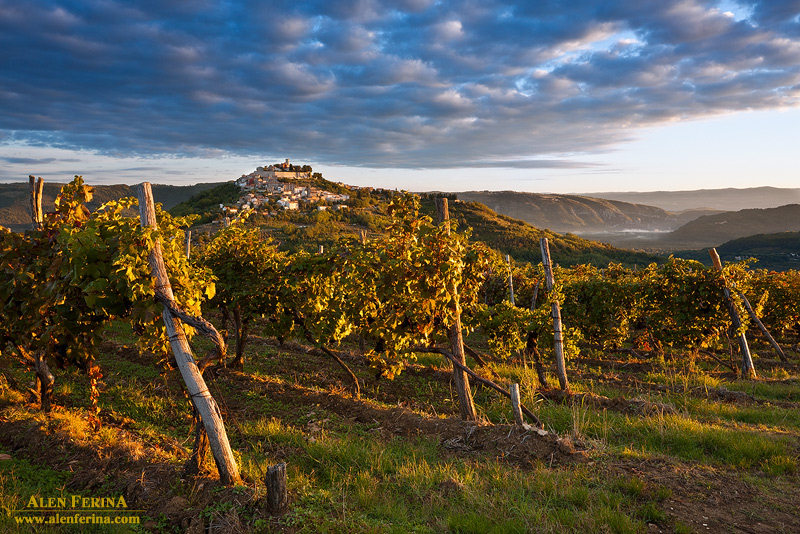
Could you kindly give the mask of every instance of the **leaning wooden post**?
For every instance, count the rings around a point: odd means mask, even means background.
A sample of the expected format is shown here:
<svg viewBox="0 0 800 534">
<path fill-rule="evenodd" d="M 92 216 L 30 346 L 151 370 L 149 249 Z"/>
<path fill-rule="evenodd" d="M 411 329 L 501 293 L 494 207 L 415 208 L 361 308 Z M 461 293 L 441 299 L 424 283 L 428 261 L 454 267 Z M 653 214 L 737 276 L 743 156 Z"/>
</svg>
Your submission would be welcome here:
<svg viewBox="0 0 800 534">
<path fill-rule="evenodd" d="M 509 272 L 509 281 L 510 299 L 510 303 L 515 306 L 515 299 L 513 281 L 513 270 L 511 262 L 510 255 L 506 253 L 506 261 L 508 266 Z"/>
<path fill-rule="evenodd" d="M 756 324 L 775 350 L 782 362 L 788 362 L 788 359 L 780 346 L 754 311 L 749 301 L 742 291 L 737 291 L 737 293 L 742 300 L 744 306 L 750 317 Z"/>
<path fill-rule="evenodd" d="M 449 327 L 448 335 L 454 357 L 461 365 L 466 366 L 466 362 L 461 323 L 461 311 L 458 290 L 454 281 L 448 281 L 448 291 L 453 297 L 452 302 L 454 318 L 454 323 Z M 476 421 L 477 417 L 477 412 L 474 404 L 467 373 L 453 365 L 453 378 L 459 398 L 459 406 L 462 419 Z M 437 215 L 437 222 L 445 225 L 447 235 L 450 235 L 449 214 L 448 202 L 447 198 L 441 197 L 436 199 Z"/>
<path fill-rule="evenodd" d="M 43 184 L 43 180 L 40 176 L 37 180 L 33 175 L 29 175 L 31 213 L 34 229 L 40 229 L 43 224 L 42 198 Z"/>
<path fill-rule="evenodd" d="M 211 395 L 194 359 L 180 320 L 165 306 L 162 314 L 173 353 L 192 402 L 200 417 L 209 439 L 209 443 L 222 483 L 228 485 L 240 483 L 238 468 L 224 426 L 219 408 Z M 164 262 L 160 242 L 157 238 L 149 255 L 149 261 L 155 283 L 155 291 L 164 296 L 167 301 L 174 302 L 174 297 Z M 146 182 L 139 185 L 138 193 L 141 223 L 143 227 L 157 228 L 151 185 Z"/>
<path fill-rule="evenodd" d="M 709 252 L 714 268 L 719 272 L 723 282 L 723 290 L 733 327 L 737 332 L 741 330 L 742 326 L 741 320 L 732 297 L 725 277 L 723 272 L 720 258 L 716 250 L 713 247 Z M 757 378 L 757 376 L 745 334 L 743 331 L 738 336 L 739 345 L 742 353 L 742 378 Z"/>
<path fill-rule="evenodd" d="M 551 314 L 553 322 L 554 336 L 554 350 L 558 377 L 561 389 L 565 391 L 569 389 L 569 384 L 566 373 L 563 343 L 563 338 L 561 318 L 560 305 L 557 299 L 551 298 Z M 554 279 L 549 249 L 549 244 L 547 238 L 541 238 L 540 243 L 546 280 L 546 284 L 548 292 L 552 292 L 554 285 Z"/>
<path fill-rule="evenodd" d="M 512 410 L 515 422 L 519 426 L 523 426 L 523 420 L 521 408 L 520 393 L 519 388 L 519 384 L 515 383 L 510 385 L 509 391 L 510 390 Z"/>
</svg>

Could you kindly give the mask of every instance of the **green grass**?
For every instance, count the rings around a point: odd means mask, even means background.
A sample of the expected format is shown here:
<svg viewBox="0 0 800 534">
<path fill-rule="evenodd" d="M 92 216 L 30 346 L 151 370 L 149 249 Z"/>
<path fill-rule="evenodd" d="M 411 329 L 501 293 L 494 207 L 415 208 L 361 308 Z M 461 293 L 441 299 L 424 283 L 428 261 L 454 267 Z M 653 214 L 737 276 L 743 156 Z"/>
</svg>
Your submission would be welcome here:
<svg viewBox="0 0 800 534">
<path fill-rule="evenodd" d="M 570 406 L 547 401 L 537 394 L 538 380 L 533 369 L 505 363 L 492 364 L 498 384 L 521 383 L 523 403 L 534 411 L 551 431 L 587 444 L 592 464 L 560 465 L 541 460 L 519 466 L 481 453 L 456 453 L 441 447 L 439 436 L 395 437 L 377 430 L 381 422 L 356 422 L 326 405 L 325 398 L 340 391 L 335 385 L 328 389 L 317 381 L 326 373 L 339 373 L 326 359 L 302 362 L 292 359 L 311 357 L 255 343 L 246 361 L 246 375 L 227 370 L 208 383 L 225 415 L 226 425 L 246 485 L 263 498 L 265 466 L 287 461 L 292 508 L 284 517 L 267 520 L 245 519 L 259 532 L 498 532 L 643 532 L 647 523 L 656 523 L 665 531 L 685 532 L 690 528 L 669 515 L 666 503 L 673 490 L 643 477 L 609 476 L 608 463 L 656 458 L 669 464 L 710 467 L 737 477 L 751 477 L 755 484 L 792 483 L 798 472 L 797 437 L 800 430 L 800 412 L 793 407 L 725 403 L 702 395 L 702 387 L 738 389 L 770 402 L 791 401 L 800 394 L 800 385 L 788 381 L 728 382 L 708 372 L 661 363 L 640 381 L 630 381 L 628 371 L 596 366 L 572 381 L 573 390 L 629 399 L 638 398 L 674 406 L 678 413 L 643 416 L 581 404 Z M 189 448 L 189 406 L 176 371 L 166 374 L 140 357 L 131 362 L 117 355 L 104 355 L 98 360 L 106 378 L 100 398 L 103 414 L 126 422 L 126 430 L 147 445 L 175 438 Z M 457 408 L 446 376 L 422 367 L 445 370 L 440 357 L 420 356 L 414 369 L 408 369 L 393 382 L 366 380 L 363 402 L 380 411 L 396 408 L 399 403 L 428 418 L 453 413 Z M 82 418 L 87 380 L 81 373 L 56 371 L 57 401 L 77 408 L 60 409 L 48 418 L 17 408 L 22 398 L 0 383 L 0 405 L 9 420 L 32 419 L 84 446 L 115 444 L 112 426 L 93 432 Z M 0 462 L 0 495 L 4 506 L 14 506 L 36 492 L 46 497 L 59 494 L 69 475 L 16 461 L 13 474 Z M 476 388 L 475 401 L 482 416 L 495 424 L 512 421 L 508 399 L 487 388 Z M 222 500 L 197 511 L 207 519 L 225 514 L 229 501 Z M 180 485 L 169 490 L 196 499 L 195 490 Z M 174 526 L 162 516 L 156 530 L 169 533 Z M 157 461 L 178 463 L 179 457 L 164 453 Z M 652 384 L 675 385 L 675 391 L 659 392 Z M 273 391 L 292 388 L 294 397 L 276 395 Z M 0 525 L 14 527 L 6 511 Z M 605 380 L 605 372 L 623 377 L 617 381 Z M 125 344 L 129 332 L 113 332 Z M 297 397 L 311 395 L 309 403 L 296 403 Z M 582 365 L 579 359 L 569 363 L 573 372 Z M 205 464 L 213 473 L 213 461 L 209 455 Z M 367 377 L 365 367 L 356 371 Z"/>
<path fill-rule="evenodd" d="M 776 401 L 781 401 L 800 402 L 800 379 L 794 377 L 795 382 L 791 383 L 756 381 L 747 381 L 731 383 L 726 386 L 729 390 L 741 391 L 751 395 L 758 399 Z"/>
<path fill-rule="evenodd" d="M 281 522 L 299 532 L 338 532 L 345 523 L 352 532 L 578 532 L 597 531 L 609 526 L 612 532 L 637 532 L 644 524 L 636 517 L 642 505 L 637 498 L 628 496 L 608 482 L 586 471 L 576 474 L 567 470 L 551 470 L 542 465 L 523 470 L 511 465 L 490 461 L 475 462 L 459 458 L 443 457 L 436 440 L 424 439 L 413 441 L 398 439 L 383 443 L 376 439 L 366 440 L 361 436 L 338 435 L 325 437 L 307 445 L 289 461 L 294 488 L 302 496 L 296 507 Z"/>
<path fill-rule="evenodd" d="M 21 459 L 13 458 L 9 460 L 0 460 L 0 531 L 7 533 L 44 533 L 49 532 L 70 533 L 121 533 L 136 532 L 135 528 L 127 525 L 90 525 L 64 524 L 57 527 L 49 525 L 19 524 L 27 518 L 34 522 L 38 517 L 48 522 L 54 513 L 35 513 L 26 509 L 37 507 L 40 499 L 57 498 L 64 498 L 67 503 L 71 503 L 73 495 L 80 497 L 82 493 L 67 489 L 66 484 L 70 476 L 70 472 L 61 472 Z M 35 503 L 30 499 L 37 499 Z M 68 504 L 66 508 L 72 510 Z"/>
<path fill-rule="evenodd" d="M 609 410 L 600 411 L 586 406 L 573 406 L 539 403 L 536 408 L 538 417 L 557 433 L 588 441 L 601 449 L 608 448 L 619 453 L 627 449 L 653 456 L 662 455 L 685 461 L 705 463 L 737 469 L 764 469 L 774 473 L 778 471 L 793 473 L 797 470 L 797 459 L 794 442 L 790 436 L 764 432 L 764 428 L 743 428 L 720 424 L 728 420 L 745 419 L 748 415 L 765 421 L 771 417 L 781 422 L 798 416 L 787 410 L 781 415 L 749 410 L 739 413 L 730 406 L 706 402 L 702 405 L 716 409 L 716 417 L 705 422 L 683 414 L 670 414 L 646 416 L 632 416 Z M 507 402 L 498 401 L 486 409 L 487 413 L 502 412 L 502 416 L 510 417 Z"/>
<path fill-rule="evenodd" d="M 800 412 L 795 408 L 784 408 L 773 406 L 743 406 L 735 404 L 716 402 L 705 399 L 690 398 L 684 401 L 683 406 L 692 416 L 701 420 L 712 422 L 727 422 L 753 426 L 755 430 L 771 430 L 780 432 L 800 430 Z"/>
</svg>

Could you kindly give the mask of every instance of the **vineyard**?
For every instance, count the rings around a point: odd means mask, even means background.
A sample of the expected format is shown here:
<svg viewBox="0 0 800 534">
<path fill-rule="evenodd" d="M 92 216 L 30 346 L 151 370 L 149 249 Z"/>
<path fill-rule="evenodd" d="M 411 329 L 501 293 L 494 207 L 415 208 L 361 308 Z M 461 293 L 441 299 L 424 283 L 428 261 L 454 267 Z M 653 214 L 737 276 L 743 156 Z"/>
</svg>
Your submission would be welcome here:
<svg viewBox="0 0 800 534">
<path fill-rule="evenodd" d="M 572 251 L 550 250 L 546 235 L 531 241 L 525 257 L 541 261 L 518 262 L 473 237 L 472 229 L 449 218 L 447 198 L 436 199 L 436 214 L 426 215 L 416 195 L 395 193 L 384 206 L 386 222 L 376 231 L 345 235 L 314 250 L 285 246 L 244 216 L 194 244 L 187 237 L 193 216 L 175 217 L 153 206 L 147 183 L 138 196 L 87 210 L 93 191 L 78 177 L 58 195 L 54 211 L 43 214 L 35 199 L 42 186 L 31 179 L 33 228 L 20 234 L 0 228 L 0 503 L 0 530 L 43 533 L 54 528 L 21 523 L 31 500 L 65 497 L 121 497 L 142 521 L 113 528 L 124 532 L 797 532 L 800 516 L 794 497 L 800 481 L 800 272 L 767 272 L 746 261 L 712 267 L 678 257 L 644 266 L 565 264 Z M 108 525 L 60 525 L 63 532 L 109 532 Z"/>
</svg>

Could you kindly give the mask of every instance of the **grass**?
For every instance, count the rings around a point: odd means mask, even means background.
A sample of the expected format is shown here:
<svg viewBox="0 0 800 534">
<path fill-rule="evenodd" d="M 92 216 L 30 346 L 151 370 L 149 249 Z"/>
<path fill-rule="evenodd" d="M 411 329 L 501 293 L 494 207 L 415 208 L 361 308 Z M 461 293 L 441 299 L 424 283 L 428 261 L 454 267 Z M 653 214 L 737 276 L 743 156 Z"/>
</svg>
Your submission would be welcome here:
<svg viewBox="0 0 800 534">
<path fill-rule="evenodd" d="M 64 524 L 57 527 L 50 525 L 21 524 L 25 519 L 49 521 L 56 514 L 52 513 L 35 513 L 27 510 L 38 506 L 42 499 L 55 498 L 64 498 L 67 503 L 72 502 L 72 496 L 81 497 L 85 494 L 66 488 L 70 473 L 47 468 L 24 459 L 0 460 L 0 531 L 7 533 L 24 533 L 57 532 L 69 534 L 76 533 L 123 533 L 136 532 L 136 528 L 126 525 L 92 525 Z"/>
<path fill-rule="evenodd" d="M 676 498 L 673 489 L 645 476 L 621 476 L 609 466 L 657 460 L 692 470 L 700 466 L 758 486 L 767 494 L 776 485 L 791 487 L 798 472 L 799 411 L 793 406 L 725 403 L 701 392 L 722 388 L 743 391 L 766 403 L 800 400 L 800 386 L 789 371 L 770 373 L 781 381 L 729 382 L 699 366 L 681 368 L 657 361 L 649 373 L 638 375 L 617 364 L 582 369 L 580 359 L 570 362 L 570 373 L 588 378 L 572 378 L 573 389 L 620 399 L 639 398 L 676 407 L 676 413 L 639 414 L 612 408 L 598 408 L 587 402 L 569 405 L 543 400 L 534 369 L 507 363 L 492 365 L 498 384 L 521 383 L 523 401 L 555 434 L 588 444 L 591 464 L 553 465 L 544 459 L 521 465 L 478 452 L 459 453 L 444 449 L 437 435 L 392 436 L 381 430 L 382 421 L 355 420 L 326 402 L 326 398 L 352 399 L 330 376 L 339 372 L 325 360 L 255 342 L 251 347 L 244 374 L 227 371 L 208 385 L 219 402 L 247 489 L 263 498 L 265 466 L 287 461 L 292 508 L 281 518 L 261 516 L 251 508 L 231 506 L 232 499 L 205 500 L 196 480 L 181 482 L 177 474 L 164 490 L 166 501 L 173 494 L 186 496 L 207 524 L 236 511 L 249 529 L 259 532 L 575 532 L 644 532 L 648 522 L 675 532 L 691 532 L 691 526 L 668 513 L 667 501 Z M 57 371 L 56 404 L 66 405 L 46 417 L 23 405 L 23 397 L 0 382 L 0 409 L 5 422 L 21 421 L 41 426 L 46 432 L 87 448 L 112 448 L 127 443 L 129 456 L 140 458 L 152 453 L 155 444 L 170 440 L 190 445 L 190 413 L 179 379 L 139 359 L 129 360 L 113 353 L 100 356 L 105 382 L 100 398 L 103 416 L 124 423 L 129 437 L 121 439 L 112 424 L 95 431 L 84 416 L 86 379 L 81 373 Z M 363 403 L 386 414 L 400 406 L 430 420 L 451 415 L 458 410 L 440 357 L 422 356 L 393 382 L 366 380 Z M 0 462 L 0 532 L 13 527 L 10 510 L 33 495 L 58 496 L 69 483 L 71 475 L 17 458 Z M 485 420 L 501 425 L 512 420 L 508 400 L 487 388 L 477 388 L 474 400 Z M 180 531 L 172 519 L 154 510 L 149 530 L 157 532 Z M 163 449 L 151 459 L 180 467 L 180 457 Z M 116 343 L 131 343 L 129 331 L 113 331 Z M 657 384 L 673 386 L 662 392 L 653 388 Z M 611 366 L 614 381 L 603 376 Z M 210 456 L 204 464 L 214 470 Z M 364 368 L 356 371 L 369 378 Z"/>
<path fill-rule="evenodd" d="M 794 383 L 768 382 L 760 381 L 733 383 L 727 385 L 728 389 L 736 391 L 742 391 L 760 400 L 775 401 L 779 401 L 800 402 L 800 382 L 797 377 L 794 377 Z"/>
<path fill-rule="evenodd" d="M 496 461 L 476 462 L 442 457 L 436 442 L 429 439 L 410 442 L 398 439 L 385 443 L 346 436 L 339 436 L 317 441 L 306 449 L 307 455 L 299 454 L 294 464 L 295 490 L 303 494 L 298 506 L 283 520 L 283 524 L 303 532 L 338 532 L 344 521 L 353 532 L 531 532 L 579 532 L 596 531 L 609 520 L 618 527 L 611 527 L 613 532 L 635 532 L 644 525 L 636 518 L 637 502 L 609 484 L 585 472 L 578 478 L 568 471 L 553 470 L 541 465 L 525 471 Z"/>
</svg>

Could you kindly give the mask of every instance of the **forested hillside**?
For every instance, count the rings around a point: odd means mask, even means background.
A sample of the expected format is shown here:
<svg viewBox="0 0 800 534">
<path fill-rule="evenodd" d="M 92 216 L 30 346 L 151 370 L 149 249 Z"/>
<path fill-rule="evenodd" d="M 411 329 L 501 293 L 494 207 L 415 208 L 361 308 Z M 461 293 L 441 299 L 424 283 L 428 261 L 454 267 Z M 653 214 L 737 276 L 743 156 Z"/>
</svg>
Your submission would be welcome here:
<svg viewBox="0 0 800 534">
<path fill-rule="evenodd" d="M 231 205 L 236 203 L 241 195 L 241 188 L 233 182 L 226 182 L 192 195 L 191 197 L 172 207 L 166 206 L 164 207 L 176 216 L 183 216 L 194 214 L 199 216 L 197 223 L 201 224 L 210 222 L 219 216 L 220 212 L 219 204 Z"/>
<path fill-rule="evenodd" d="M 755 268 L 779 271 L 796 270 L 800 267 L 800 232 L 784 232 L 773 234 L 760 234 L 737 239 L 724 243 L 716 248 L 722 259 L 730 262 L 752 258 L 756 260 L 754 264 Z M 707 249 L 679 251 L 674 255 L 684 258 L 698 260 L 710 266 L 709 254 Z"/>
<path fill-rule="evenodd" d="M 487 243 L 491 247 L 510 255 L 519 261 L 537 262 L 541 261 L 541 253 L 538 246 L 539 240 L 543 237 L 548 237 L 554 260 L 562 265 L 567 266 L 585 263 L 603 267 L 610 262 L 643 266 L 660 260 L 657 256 L 640 252 L 621 249 L 610 245 L 584 239 L 573 234 L 560 235 L 552 231 L 535 227 L 521 220 L 498 214 L 486 206 L 477 202 L 456 202 L 451 205 L 451 216 L 457 219 L 462 226 L 471 228 L 473 239 Z M 423 202 L 425 213 L 433 213 L 433 202 Z"/>
<path fill-rule="evenodd" d="M 678 227 L 681 223 L 679 218 L 660 208 L 639 204 L 574 195 L 560 195 L 505 191 L 500 192 L 482 191 L 457 192 L 459 200 L 480 202 L 498 213 L 524 221 L 536 227 L 549 229 L 558 232 L 590 232 L 611 231 L 625 229 L 652 230 L 670 230 Z"/>
<path fill-rule="evenodd" d="M 518 261 L 542 261 L 538 240 L 545 236 L 550 239 L 554 260 L 564 266 L 584 263 L 600 266 L 613 262 L 631 266 L 638 265 L 643 266 L 659 260 L 658 256 L 618 248 L 605 244 L 584 239 L 572 234 L 561 235 L 549 230 L 537 228 L 523 221 L 498 214 L 481 203 L 456 201 L 451 203 L 451 215 L 461 228 L 472 228 L 472 241 L 480 241 L 497 250 L 510 255 Z M 271 208 L 272 215 L 253 214 L 250 218 L 252 222 L 279 242 L 283 250 L 296 250 L 300 248 L 310 251 L 317 251 L 319 246 L 328 247 L 344 236 L 358 237 L 362 231 L 374 236 L 383 233 L 390 220 L 387 206 L 395 191 L 360 189 L 347 191 L 351 196 L 348 208 L 340 211 L 319 211 L 312 207 L 297 211 L 284 210 L 278 207 Z M 229 203 L 237 197 L 238 187 L 230 182 L 202 192 L 170 210 L 171 215 L 180 216 L 192 214 L 201 215 L 196 224 L 204 225 L 215 219 L 220 219 L 219 203 Z M 423 195 L 422 212 L 431 217 L 434 213 L 434 195 Z"/>
<path fill-rule="evenodd" d="M 703 216 L 668 234 L 661 236 L 658 242 L 660 246 L 675 248 L 686 248 L 714 247 L 731 240 L 761 234 L 768 234 L 800 231 L 800 204 L 790 204 L 774 208 L 762 209 L 747 209 L 739 211 Z"/>
<path fill-rule="evenodd" d="M 29 184 L 25 182 L 0 184 L 0 225 L 19 231 L 28 227 L 30 223 Z M 160 185 L 156 184 L 152 186 L 155 200 L 163 205 L 166 210 L 200 192 L 218 186 L 213 183 L 203 183 L 189 186 Z M 106 202 L 136 195 L 134 186 L 119 184 L 117 185 L 100 185 L 94 186 L 94 198 L 88 207 L 93 208 Z M 45 182 L 43 193 L 43 204 L 45 211 L 52 209 L 53 202 L 64 183 Z"/>
</svg>

